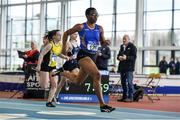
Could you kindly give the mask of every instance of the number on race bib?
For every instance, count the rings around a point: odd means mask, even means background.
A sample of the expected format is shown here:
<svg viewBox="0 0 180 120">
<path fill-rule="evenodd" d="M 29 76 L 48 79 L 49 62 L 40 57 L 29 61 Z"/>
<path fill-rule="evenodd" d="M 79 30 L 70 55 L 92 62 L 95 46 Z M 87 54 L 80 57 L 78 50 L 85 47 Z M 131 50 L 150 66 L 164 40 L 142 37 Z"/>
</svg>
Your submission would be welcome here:
<svg viewBox="0 0 180 120">
<path fill-rule="evenodd" d="M 98 46 L 99 45 L 95 44 L 90 43 L 92 44 L 87 44 L 87 49 L 93 51 L 97 51 L 98 50 Z"/>
<path fill-rule="evenodd" d="M 53 54 L 52 57 L 52 61 L 56 61 L 57 60 L 57 56 Z"/>
</svg>

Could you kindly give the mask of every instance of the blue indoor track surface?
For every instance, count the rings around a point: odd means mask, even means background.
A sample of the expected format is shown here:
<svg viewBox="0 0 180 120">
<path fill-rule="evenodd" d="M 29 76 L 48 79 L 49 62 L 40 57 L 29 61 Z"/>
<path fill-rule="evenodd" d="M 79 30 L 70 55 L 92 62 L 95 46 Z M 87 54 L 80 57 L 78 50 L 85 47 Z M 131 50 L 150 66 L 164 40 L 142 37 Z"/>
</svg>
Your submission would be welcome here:
<svg viewBox="0 0 180 120">
<path fill-rule="evenodd" d="M 89 119 L 87 120 L 94 119 L 106 119 L 113 120 L 111 119 L 126 120 L 156 120 L 154 119 L 163 120 L 180 120 L 180 113 L 176 112 L 167 112 L 148 110 L 137 109 L 125 108 L 116 108 L 116 110 L 110 113 L 104 113 L 100 112 L 99 108 L 100 107 L 96 105 L 72 104 L 62 103 L 58 105 L 57 104 L 55 108 L 49 108 L 45 106 L 45 101 L 24 100 L 14 99 L 0 99 L 0 119 L 7 120 L 15 119 L 19 120 L 32 119 L 42 120 L 57 119 L 55 120 L 62 119 L 76 119 L 80 120 Z"/>
</svg>

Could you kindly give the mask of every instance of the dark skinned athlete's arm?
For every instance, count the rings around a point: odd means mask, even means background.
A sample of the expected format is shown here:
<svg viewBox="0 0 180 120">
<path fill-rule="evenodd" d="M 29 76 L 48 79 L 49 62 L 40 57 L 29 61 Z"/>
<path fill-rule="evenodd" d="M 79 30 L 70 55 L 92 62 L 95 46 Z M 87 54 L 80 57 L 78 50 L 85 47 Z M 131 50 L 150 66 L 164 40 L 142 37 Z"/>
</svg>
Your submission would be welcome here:
<svg viewBox="0 0 180 120">
<path fill-rule="evenodd" d="M 66 54 L 66 51 L 67 47 L 66 49 L 67 45 L 67 42 L 68 36 L 76 32 L 78 32 L 82 30 L 83 26 L 83 24 L 76 24 L 75 26 L 71 28 L 64 32 L 63 37 L 63 41 L 62 54 Z"/>
<path fill-rule="evenodd" d="M 100 41 L 101 45 L 110 45 L 111 44 L 110 40 L 105 40 L 103 27 L 101 25 L 100 28 Z"/>
</svg>

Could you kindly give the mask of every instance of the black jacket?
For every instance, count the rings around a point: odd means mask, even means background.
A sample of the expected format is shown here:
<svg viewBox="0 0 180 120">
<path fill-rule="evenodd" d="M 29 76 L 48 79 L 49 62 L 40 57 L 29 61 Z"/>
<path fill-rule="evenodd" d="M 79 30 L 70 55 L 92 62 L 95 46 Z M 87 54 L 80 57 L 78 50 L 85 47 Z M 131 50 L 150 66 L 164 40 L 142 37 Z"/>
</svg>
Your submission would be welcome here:
<svg viewBox="0 0 180 120">
<path fill-rule="evenodd" d="M 179 75 L 180 73 L 180 62 L 178 60 L 175 64 L 175 74 Z"/>
<path fill-rule="evenodd" d="M 161 60 L 159 64 L 159 72 L 161 73 L 165 73 L 166 75 L 168 67 L 168 62 L 167 64 L 166 60 Z"/>
<path fill-rule="evenodd" d="M 97 56 L 96 60 L 96 64 L 99 70 L 107 70 L 108 66 L 108 59 L 110 59 L 111 55 L 110 48 L 107 46 L 101 46 L 103 47 L 99 47 L 98 51 L 99 50 L 100 53 L 101 51 L 102 55 L 101 56 Z"/>
<path fill-rule="evenodd" d="M 123 54 L 127 56 L 127 59 L 123 61 L 120 61 L 119 64 L 118 68 L 118 72 L 123 72 L 134 71 L 135 66 L 135 62 L 137 54 L 137 49 L 135 45 L 130 42 L 129 42 L 127 46 L 124 48 L 124 45 L 121 45 L 120 48 L 119 52 L 117 56 L 118 61 L 119 59 L 118 57 L 123 55 Z"/>
</svg>

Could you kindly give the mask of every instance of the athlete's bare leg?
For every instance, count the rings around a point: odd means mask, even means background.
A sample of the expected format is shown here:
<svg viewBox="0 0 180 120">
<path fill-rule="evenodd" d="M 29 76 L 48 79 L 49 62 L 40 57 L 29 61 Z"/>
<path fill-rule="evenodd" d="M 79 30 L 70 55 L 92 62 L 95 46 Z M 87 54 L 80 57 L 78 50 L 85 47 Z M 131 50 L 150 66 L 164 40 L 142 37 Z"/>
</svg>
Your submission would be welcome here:
<svg viewBox="0 0 180 120">
<path fill-rule="evenodd" d="M 57 83 L 58 83 L 58 76 L 54 76 L 53 78 L 52 75 L 50 75 L 50 84 L 51 84 L 50 91 L 49 92 L 48 100 L 47 100 L 48 102 L 52 102 L 53 99 L 57 88 Z M 51 73 L 50 73 L 51 74 Z"/>
<path fill-rule="evenodd" d="M 69 79 L 63 76 L 61 76 L 61 79 L 57 87 L 57 89 L 55 95 L 56 98 L 54 99 L 58 98 L 58 96 L 62 88 L 65 84 L 66 83 L 72 82 L 69 80 Z M 72 70 L 71 73 L 75 74 L 76 76 L 78 74 L 79 70 L 79 68 L 76 68 Z"/>
<path fill-rule="evenodd" d="M 91 59 L 92 58 L 86 57 L 79 60 L 79 62 L 80 70 L 78 75 L 76 75 L 67 71 L 65 71 L 59 74 L 66 77 L 71 81 L 78 84 L 82 83 L 87 77 L 89 74 L 93 79 L 93 86 L 95 90 L 95 92 L 98 98 L 100 105 L 101 106 L 103 106 L 105 104 L 103 98 L 101 87 L 101 76 L 95 64 Z"/>
<path fill-rule="evenodd" d="M 57 87 L 56 94 L 55 92 L 55 97 L 57 97 L 65 83 L 67 78 L 63 76 L 61 76 L 61 79 Z"/>
<path fill-rule="evenodd" d="M 65 77 L 68 78 L 69 81 L 76 84 L 80 84 L 87 78 L 88 74 L 82 70 L 82 69 L 80 66 L 79 72 L 75 72 L 65 71 L 61 72 L 60 75 Z"/>
<path fill-rule="evenodd" d="M 82 70 L 86 72 L 88 75 L 92 77 L 93 81 L 93 86 L 95 90 L 95 92 L 99 100 L 100 106 L 104 105 L 105 104 L 103 98 L 101 86 L 101 76 L 98 69 L 97 68 L 95 64 L 91 59 L 92 58 L 86 57 L 84 58 L 79 61 L 79 65 L 81 66 Z M 84 82 L 83 80 L 82 82 Z"/>
<path fill-rule="evenodd" d="M 42 89 L 43 88 L 45 90 L 47 90 L 49 86 L 49 75 L 50 77 L 49 72 L 42 71 L 41 70 L 39 74 L 40 76 L 39 83 Z"/>
</svg>

